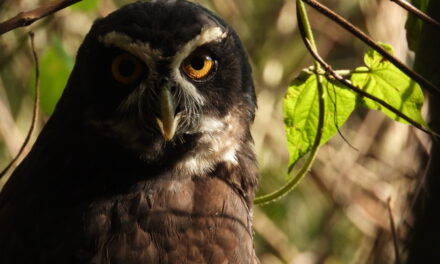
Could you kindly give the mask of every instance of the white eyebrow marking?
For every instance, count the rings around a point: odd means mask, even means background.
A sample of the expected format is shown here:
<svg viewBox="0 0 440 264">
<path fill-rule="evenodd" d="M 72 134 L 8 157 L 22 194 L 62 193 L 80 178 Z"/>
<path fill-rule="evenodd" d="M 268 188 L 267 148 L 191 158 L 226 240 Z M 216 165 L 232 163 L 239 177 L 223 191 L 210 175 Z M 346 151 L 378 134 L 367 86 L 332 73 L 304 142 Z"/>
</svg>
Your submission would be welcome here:
<svg viewBox="0 0 440 264">
<path fill-rule="evenodd" d="M 159 59 L 163 58 L 162 54 L 160 50 L 151 48 L 149 43 L 140 42 L 135 40 L 129 36 L 119 32 L 113 31 L 98 37 L 98 41 L 99 41 L 108 47 L 114 47 L 119 48 L 128 52 L 137 57 L 141 60 L 145 62 L 148 66 L 152 68 L 155 64 L 155 59 Z"/>
<path fill-rule="evenodd" d="M 180 66 L 184 59 L 188 57 L 195 49 L 207 43 L 214 42 L 219 42 L 227 36 L 227 32 L 225 32 L 219 27 L 211 27 L 207 28 L 202 28 L 201 33 L 194 38 L 188 42 L 176 53 L 170 66 L 172 78 L 178 83 L 180 84 L 185 94 L 189 96 L 199 105 L 203 105 L 205 100 L 202 95 L 200 95 L 194 85 L 187 80 L 183 77 L 180 71 Z"/>
<path fill-rule="evenodd" d="M 180 91 L 174 96 L 176 101 L 182 103 L 187 110 L 188 120 L 197 116 L 201 106 L 205 104 L 205 99 L 193 84 L 182 75 L 180 68 L 181 63 L 195 50 L 199 47 L 205 44 L 215 42 L 219 42 L 226 38 L 228 33 L 216 26 L 202 28 L 201 33 L 180 47 L 176 54 L 171 58 L 170 69 L 170 78 L 174 80 L 178 85 Z M 171 57 L 165 57 L 160 49 L 155 49 L 151 48 L 150 44 L 139 41 L 121 32 L 113 31 L 98 37 L 98 40 L 106 46 L 120 48 L 130 53 L 146 63 L 147 66 L 151 69 L 150 74 L 158 74 L 155 70 L 157 61 L 169 60 Z M 184 124 L 179 124 L 183 126 Z"/>
</svg>

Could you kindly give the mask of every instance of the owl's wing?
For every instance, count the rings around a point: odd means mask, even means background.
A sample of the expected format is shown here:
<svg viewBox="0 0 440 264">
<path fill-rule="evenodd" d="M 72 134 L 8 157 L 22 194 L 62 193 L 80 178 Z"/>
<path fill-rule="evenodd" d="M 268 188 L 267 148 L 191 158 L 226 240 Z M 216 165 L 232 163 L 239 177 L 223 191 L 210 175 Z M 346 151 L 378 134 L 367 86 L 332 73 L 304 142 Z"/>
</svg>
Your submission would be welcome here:
<svg viewBox="0 0 440 264">
<path fill-rule="evenodd" d="M 67 179 L 74 178 L 75 172 L 68 169 L 69 157 L 69 146 L 72 142 L 59 137 L 64 133 L 59 133 L 56 122 L 49 121 L 41 133 L 29 154 L 14 171 L 0 193 L 0 263 L 50 263 L 49 259 L 54 259 L 55 255 L 70 256 L 65 250 L 69 244 L 75 243 L 76 235 L 74 230 L 80 230 L 76 220 L 71 217 L 73 211 L 78 210 L 66 201 L 67 194 L 72 190 Z"/>
</svg>

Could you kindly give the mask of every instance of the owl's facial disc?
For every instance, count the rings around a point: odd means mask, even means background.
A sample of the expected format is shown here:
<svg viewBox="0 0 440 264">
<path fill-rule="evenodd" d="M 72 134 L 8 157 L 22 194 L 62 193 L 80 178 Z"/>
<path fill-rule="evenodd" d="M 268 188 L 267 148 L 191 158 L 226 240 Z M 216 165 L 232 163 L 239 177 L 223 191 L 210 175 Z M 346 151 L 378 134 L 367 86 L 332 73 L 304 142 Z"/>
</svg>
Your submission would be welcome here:
<svg viewBox="0 0 440 264">
<path fill-rule="evenodd" d="M 149 74 L 131 94 L 120 103 L 125 108 L 138 105 L 138 98 L 145 98 L 150 101 L 142 105 L 149 107 L 141 111 L 153 115 L 148 119 L 153 121 L 156 128 L 161 134 L 165 141 L 171 141 L 178 132 L 184 134 L 195 130 L 199 121 L 200 109 L 205 103 L 206 99 L 196 86 L 208 81 L 214 76 L 219 65 L 215 57 L 206 46 L 222 42 L 227 37 L 228 32 L 214 23 L 208 23 L 201 29 L 199 34 L 186 42 L 182 43 L 176 52 L 170 56 L 164 56 L 165 52 L 159 48 L 152 48 L 150 41 L 141 42 L 122 32 L 112 31 L 98 37 L 99 42 L 110 48 L 115 48 L 125 51 L 128 55 L 124 55 L 127 57 L 131 56 L 135 58 L 148 68 Z"/>
</svg>

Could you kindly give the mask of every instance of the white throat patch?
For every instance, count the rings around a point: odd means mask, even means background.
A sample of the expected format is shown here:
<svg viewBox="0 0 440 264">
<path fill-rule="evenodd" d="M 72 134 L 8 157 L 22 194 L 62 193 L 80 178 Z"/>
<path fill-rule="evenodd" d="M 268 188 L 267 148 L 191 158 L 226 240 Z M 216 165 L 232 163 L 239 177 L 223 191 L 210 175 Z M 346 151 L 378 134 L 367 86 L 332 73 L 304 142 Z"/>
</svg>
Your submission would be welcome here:
<svg viewBox="0 0 440 264">
<path fill-rule="evenodd" d="M 224 162 L 228 165 L 237 165 L 238 163 L 236 154 L 240 147 L 240 139 L 236 137 L 242 134 L 242 126 L 239 124 L 238 119 L 229 114 L 222 119 L 206 116 L 201 117 L 200 125 L 198 130 L 204 134 L 201 137 L 198 141 L 198 146 L 181 161 L 177 164 L 175 169 L 178 171 L 183 171 L 191 175 L 200 176 L 213 171 L 218 163 Z"/>
</svg>

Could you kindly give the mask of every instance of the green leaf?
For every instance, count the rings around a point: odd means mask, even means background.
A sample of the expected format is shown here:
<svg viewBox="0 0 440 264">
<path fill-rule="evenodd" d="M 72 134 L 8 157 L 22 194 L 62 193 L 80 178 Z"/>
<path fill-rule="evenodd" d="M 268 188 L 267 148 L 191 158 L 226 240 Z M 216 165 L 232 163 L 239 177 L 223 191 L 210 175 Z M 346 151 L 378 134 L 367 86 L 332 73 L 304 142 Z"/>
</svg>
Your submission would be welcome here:
<svg viewBox="0 0 440 264">
<path fill-rule="evenodd" d="M 364 58 L 365 65 L 356 69 L 351 78 L 352 83 L 368 93 L 382 99 L 408 117 L 425 127 L 428 127 L 421 114 L 421 109 L 424 101 L 424 97 L 420 86 L 391 63 L 385 59 L 378 53 L 374 50 L 370 49 L 366 54 Z M 361 103 L 368 108 L 381 111 L 394 120 L 407 124 L 409 123 L 371 99 L 361 98 Z M 391 46 L 383 44 L 383 46 L 391 52 L 393 51 Z"/>
<path fill-rule="evenodd" d="M 60 40 L 55 38 L 52 45 L 46 49 L 40 59 L 40 78 L 41 92 L 40 105 L 43 112 L 49 115 L 53 112 L 55 106 L 63 91 L 70 73 L 73 67 L 74 61 L 65 51 Z"/>
<path fill-rule="evenodd" d="M 315 74 L 310 75 L 295 79 L 288 89 L 285 96 L 283 106 L 284 120 L 290 157 L 290 168 L 312 148 L 317 132 L 319 109 L 317 79 Z M 333 81 L 322 78 L 323 82 L 325 106 L 325 112 L 323 132 L 320 144 L 327 142 L 338 130 L 356 107 L 356 95 L 350 90 Z"/>
<path fill-rule="evenodd" d="M 369 49 L 364 56 L 364 62 L 367 67 L 371 69 L 376 69 L 376 70 L 385 68 L 389 67 L 390 63 L 392 65 L 390 62 L 385 59 L 377 52 L 373 49 Z M 388 44 L 382 43 L 381 44 L 382 48 L 383 48 L 391 54 L 395 53 L 394 52 L 392 46 Z"/>
<path fill-rule="evenodd" d="M 407 19 L 405 27 L 406 28 L 408 44 L 411 50 L 416 51 L 418 46 L 418 42 L 420 38 L 422 30 L 423 25 L 423 21 L 415 15 L 414 15 L 410 12 Z M 427 9 L 429 2 L 429 0 L 411 0 L 411 4 L 423 12 L 425 12 Z"/>
<path fill-rule="evenodd" d="M 71 8 L 77 11 L 81 11 L 84 12 L 96 10 L 98 7 L 98 1 L 96 0 L 83 0 L 71 6 Z"/>
</svg>

